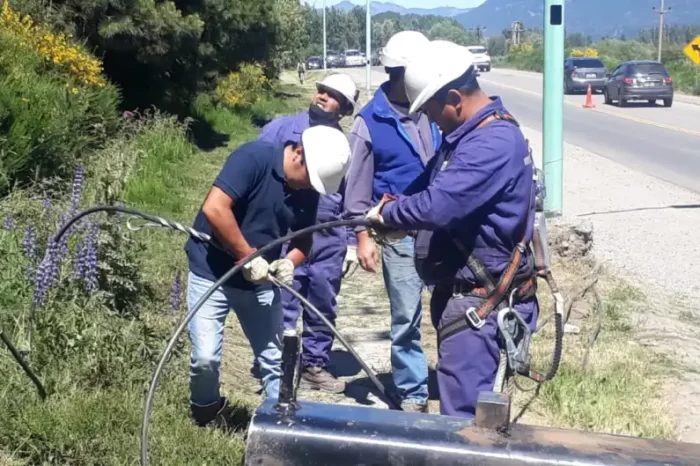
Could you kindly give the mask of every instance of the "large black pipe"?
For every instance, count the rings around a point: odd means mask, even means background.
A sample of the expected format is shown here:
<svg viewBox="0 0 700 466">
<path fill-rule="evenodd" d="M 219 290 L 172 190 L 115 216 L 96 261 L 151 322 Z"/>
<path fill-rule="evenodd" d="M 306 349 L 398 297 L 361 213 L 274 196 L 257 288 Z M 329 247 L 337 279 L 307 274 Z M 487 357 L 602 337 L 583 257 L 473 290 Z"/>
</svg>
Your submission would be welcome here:
<svg viewBox="0 0 700 466">
<path fill-rule="evenodd" d="M 300 401 L 292 415 L 278 411 L 274 400 L 268 400 L 256 411 L 248 432 L 245 466 L 385 465 L 486 466 L 633 466 L 700 466 L 700 445 L 523 425 L 512 425 L 506 433 L 474 426 L 471 421 L 453 417 L 375 409 L 366 407 L 328 404 Z"/>
</svg>

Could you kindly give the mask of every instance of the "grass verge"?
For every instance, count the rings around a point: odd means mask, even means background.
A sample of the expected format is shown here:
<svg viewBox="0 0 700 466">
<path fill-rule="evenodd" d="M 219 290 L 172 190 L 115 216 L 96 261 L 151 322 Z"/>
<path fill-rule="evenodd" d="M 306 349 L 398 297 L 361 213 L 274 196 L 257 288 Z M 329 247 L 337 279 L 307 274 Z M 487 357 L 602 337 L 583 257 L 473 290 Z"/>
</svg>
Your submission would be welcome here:
<svg viewBox="0 0 700 466">
<path fill-rule="evenodd" d="M 130 233 L 111 218 L 99 217 L 97 251 L 101 270 L 96 271 L 100 289 L 88 293 L 77 277 L 91 224 L 75 229 L 56 270 L 57 279 L 37 317 L 32 344 L 31 362 L 52 395 L 40 403 L 31 384 L 3 348 L 0 369 L 5 381 L 0 398 L 0 463 L 21 464 L 129 465 L 138 463 L 139 437 L 143 400 L 155 363 L 184 313 L 182 282 L 172 282 L 183 275 L 187 264 L 182 249 L 186 237 L 171 232 L 152 230 Z M 261 123 L 279 114 L 293 111 L 300 107 L 294 88 L 286 87 L 255 105 L 249 113 L 240 116 L 214 105 L 206 97 L 198 100 L 195 111 L 213 134 L 226 135 L 226 143 L 208 151 L 199 151 L 186 128 L 169 116 L 157 114 L 137 116 L 131 131 L 101 151 L 80 177 L 80 207 L 122 199 L 129 206 L 190 224 L 221 165 L 234 147 L 255 137 Z M 26 329 L 37 276 L 24 275 L 29 266 L 36 267 L 45 250 L 49 233 L 54 233 L 74 201 L 62 190 L 53 192 L 49 183 L 18 191 L 0 201 L 0 216 L 4 222 L 0 235 L 0 325 L 21 348 L 27 348 Z M 188 377 L 188 344 L 183 336 L 166 370 L 156 395 L 151 430 L 151 463 L 172 465 L 237 464 L 243 456 L 243 438 L 195 428 L 189 420 Z M 27 251 L 28 231 L 32 231 L 33 250 Z"/>
<path fill-rule="evenodd" d="M 518 392 L 515 398 L 515 416 L 524 406 L 528 405 L 521 422 L 608 433 L 664 439 L 674 439 L 674 427 L 665 401 L 662 397 L 665 368 L 670 363 L 667 359 L 640 345 L 635 340 L 636 329 L 633 324 L 633 317 L 647 308 L 645 297 L 639 290 L 603 271 L 597 284 L 603 305 L 602 329 L 592 348 L 589 340 L 596 324 L 595 303 L 591 295 L 574 306 L 570 323 L 580 328 L 580 334 L 565 333 L 562 364 L 556 377 L 542 386 L 537 396 L 533 398 L 534 392 Z M 555 269 L 560 287 L 568 293 L 581 285 L 581 278 L 591 272 L 590 266 L 581 263 L 560 261 Z M 544 371 L 551 357 L 555 330 L 550 322 L 533 339 L 533 361 L 536 369 Z M 551 313 L 551 299 L 543 289 L 540 293 L 542 308 L 540 322 Z M 582 361 L 589 346 L 590 350 L 587 366 L 583 368 Z M 533 388 L 533 383 L 519 379 L 524 389 Z"/>
</svg>

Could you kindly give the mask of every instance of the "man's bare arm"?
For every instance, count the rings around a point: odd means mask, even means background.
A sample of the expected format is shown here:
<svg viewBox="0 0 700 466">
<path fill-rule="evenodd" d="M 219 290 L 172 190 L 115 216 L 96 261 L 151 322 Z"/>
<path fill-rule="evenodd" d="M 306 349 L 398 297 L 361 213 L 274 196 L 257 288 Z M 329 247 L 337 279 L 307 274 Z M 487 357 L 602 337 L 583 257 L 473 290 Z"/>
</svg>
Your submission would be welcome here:
<svg viewBox="0 0 700 466">
<path fill-rule="evenodd" d="M 219 188 L 215 186 L 209 192 L 202 208 L 203 213 L 211 225 L 217 237 L 230 252 L 232 252 L 237 259 L 242 259 L 254 252 L 243 235 L 232 211 L 235 201 Z"/>
</svg>

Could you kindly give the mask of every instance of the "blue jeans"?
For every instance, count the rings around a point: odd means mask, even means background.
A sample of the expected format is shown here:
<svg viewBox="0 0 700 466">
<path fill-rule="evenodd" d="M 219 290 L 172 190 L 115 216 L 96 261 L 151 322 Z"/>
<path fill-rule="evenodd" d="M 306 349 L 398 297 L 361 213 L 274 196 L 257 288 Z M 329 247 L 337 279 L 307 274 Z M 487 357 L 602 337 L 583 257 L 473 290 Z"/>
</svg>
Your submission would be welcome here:
<svg viewBox="0 0 700 466">
<path fill-rule="evenodd" d="M 281 372 L 281 335 L 283 327 L 282 309 L 278 290 L 270 288 L 259 290 L 246 290 L 224 287 L 215 291 L 191 320 L 188 327 L 192 347 L 190 369 L 190 398 L 192 405 L 205 406 L 219 402 L 219 370 L 221 362 L 225 321 L 230 309 L 234 309 L 244 332 L 252 348 L 255 359 L 259 364 L 265 397 L 277 398 L 279 391 L 279 380 Z M 187 298 L 189 310 L 193 308 L 203 294 L 212 286 L 214 282 L 189 272 Z"/>
<path fill-rule="evenodd" d="M 427 403 L 428 395 L 428 376 L 427 361 L 421 346 L 421 320 L 422 316 L 421 295 L 423 284 L 416 271 L 414 263 L 414 241 L 412 237 L 407 237 L 401 240 L 389 243 L 396 251 L 386 246 L 382 248 L 383 275 L 390 303 L 391 317 L 391 359 L 393 380 L 404 400 L 408 402 Z"/>
</svg>

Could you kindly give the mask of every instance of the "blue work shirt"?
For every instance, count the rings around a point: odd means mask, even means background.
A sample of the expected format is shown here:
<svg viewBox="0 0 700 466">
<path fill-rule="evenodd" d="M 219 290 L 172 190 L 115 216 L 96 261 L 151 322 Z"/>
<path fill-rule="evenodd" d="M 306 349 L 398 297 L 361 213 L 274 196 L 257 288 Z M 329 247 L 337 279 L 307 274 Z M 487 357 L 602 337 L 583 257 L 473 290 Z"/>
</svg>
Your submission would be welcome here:
<svg viewBox="0 0 700 466">
<path fill-rule="evenodd" d="M 283 168 L 284 146 L 254 140 L 243 145 L 230 154 L 213 184 L 223 191 L 235 201 L 232 210 L 243 236 L 251 247 L 258 249 L 289 233 L 313 225 L 315 221 L 319 194 L 312 189 L 292 190 L 286 186 Z M 185 246 L 189 261 L 189 267 L 192 272 L 206 279 L 216 281 L 235 265 L 236 259 L 214 246 L 191 237 Z M 195 230 L 214 236 L 213 228 L 200 208 L 193 225 Z M 239 273 L 225 284 L 237 288 L 254 289 L 260 286 L 249 282 Z M 282 245 L 262 255 L 269 263 L 280 257 Z"/>
<path fill-rule="evenodd" d="M 259 141 L 267 141 L 273 143 L 284 145 L 290 143 L 300 144 L 302 133 L 310 127 L 309 111 L 303 111 L 296 114 L 284 116 L 273 120 L 264 126 L 258 138 Z M 317 223 L 324 223 L 338 220 L 342 220 L 342 212 L 343 208 L 346 182 L 344 178 L 338 192 L 320 196 L 317 214 Z M 349 231 L 346 235 L 348 243 L 355 245 L 357 240 L 351 229 L 345 229 Z M 343 131 L 339 124 L 331 127 Z M 321 232 L 318 236 L 322 236 L 325 232 Z"/>
<path fill-rule="evenodd" d="M 533 167 L 526 140 L 518 127 L 512 122 L 497 120 L 478 127 L 485 118 L 497 112 L 508 113 L 499 98 L 492 98 L 492 102 L 444 138 L 439 155 L 433 159 L 413 190 L 416 194 L 398 197 L 396 201 L 386 204 L 381 213 L 385 223 L 407 230 L 419 230 L 415 244 L 416 266 L 421 278 L 429 285 L 462 281 L 475 286 L 481 286 L 466 265 L 466 257 L 454 244 L 452 237 L 483 263 L 496 279 L 503 272 L 517 243 L 522 239 L 525 228 L 528 242 L 532 236 L 534 213 Z M 528 258 L 526 254 L 520 265 L 520 271 L 526 270 Z"/>
</svg>

